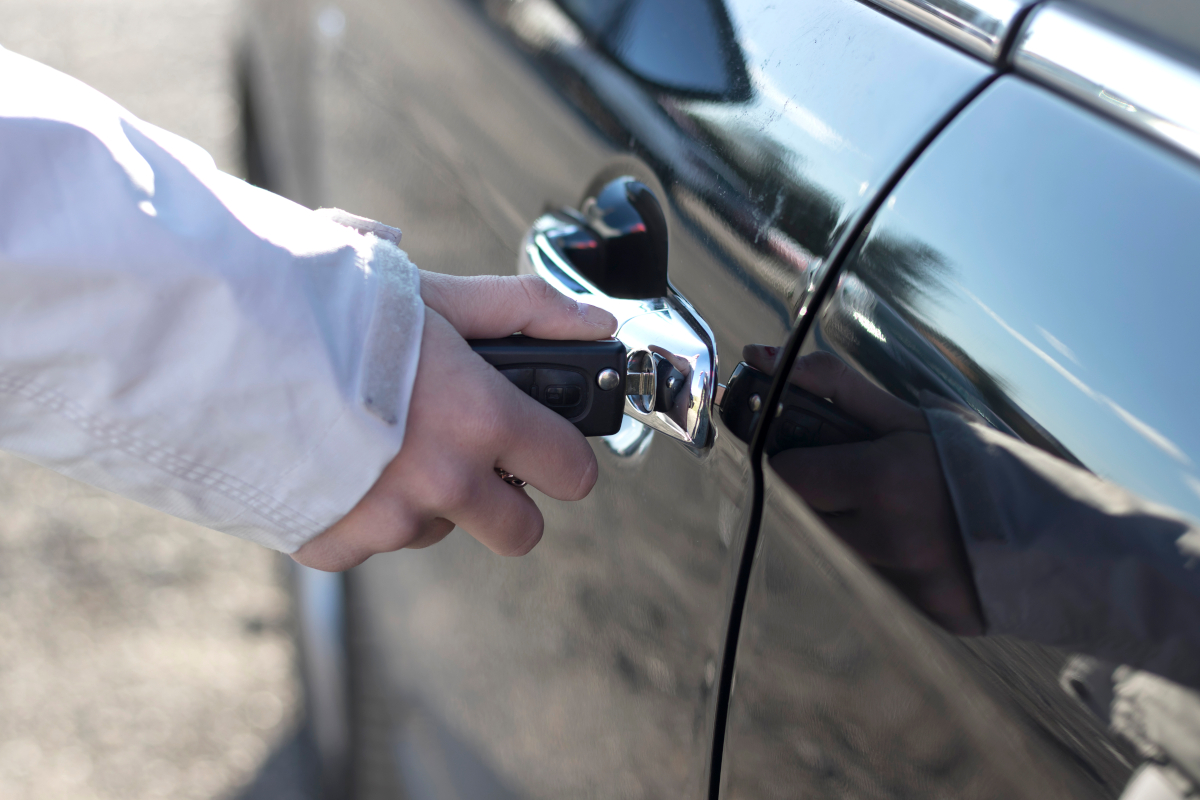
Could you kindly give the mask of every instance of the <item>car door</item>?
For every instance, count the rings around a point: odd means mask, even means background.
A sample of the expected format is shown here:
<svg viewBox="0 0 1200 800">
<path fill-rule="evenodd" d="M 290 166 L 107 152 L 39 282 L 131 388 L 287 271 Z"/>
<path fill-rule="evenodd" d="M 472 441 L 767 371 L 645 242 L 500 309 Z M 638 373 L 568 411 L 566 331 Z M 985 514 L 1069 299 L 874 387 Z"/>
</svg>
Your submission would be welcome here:
<svg viewBox="0 0 1200 800">
<path fill-rule="evenodd" d="M 1197 276 L 1195 230 L 1200 184 L 1192 114 L 1200 94 L 1200 73 L 1127 26 L 1064 3 L 1035 10 L 1013 50 L 1017 73 L 995 79 L 928 147 L 882 203 L 795 344 L 805 359 L 822 352 L 870 381 L 859 397 L 885 392 L 928 415 L 951 406 L 991 432 L 993 445 L 963 461 L 934 428 L 942 470 L 968 466 L 956 474 L 928 471 L 917 449 L 875 451 L 851 481 L 804 478 L 787 455 L 797 444 L 776 448 L 765 468 L 764 510 L 740 637 L 725 754 L 721 797 L 1184 797 L 1196 790 L 1199 707 L 1195 671 L 1169 656 L 1172 638 L 1195 624 L 1196 581 L 1184 536 L 1200 517 L 1195 461 L 1200 442 L 1194 410 Z M 921 602 L 921 576 L 871 553 L 880 518 L 855 531 L 852 521 L 906 505 L 883 488 L 898 482 L 929 506 L 952 502 L 961 535 L 976 542 L 966 549 L 994 637 L 957 637 L 930 621 L 939 607 Z M 1042 466 L 1037 482 L 1008 481 L 997 463 L 1018 451 Z M 804 450 L 833 471 L 855 444 Z M 1105 500 L 1103 513 L 1081 512 L 1086 501 L 1065 486 L 1092 486 Z M 1117 546 L 1104 529 L 1118 521 L 1136 532 Z M 763 440 L 776 443 L 790 414 L 784 413 Z M 870 497 L 862 503 L 830 499 L 842 491 Z M 1155 96 L 1166 85 L 1191 87 L 1179 93 Z M 1139 592 L 1142 571 L 1159 576 Z M 1035 490 L 1046 503 L 1028 514 Z M 909 526 L 902 535 L 916 541 L 923 531 Z M 944 482 L 954 497 L 937 499 Z"/>
<path fill-rule="evenodd" d="M 279 159 L 308 203 L 338 206 L 403 227 L 405 248 L 425 268 L 463 274 L 512 272 L 537 239 L 529 233 L 547 210 L 587 211 L 610 179 L 636 178 L 664 213 L 669 288 L 661 299 L 716 364 L 714 379 L 727 382 L 748 344 L 781 346 L 863 217 L 921 144 L 987 81 L 991 67 L 870 6 L 849 0 L 781 4 L 752 0 L 562 1 L 345 0 L 339 6 L 265 4 L 259 19 L 310 19 L 309 56 L 296 71 L 275 67 L 276 79 L 293 87 L 292 119 L 314 127 Z M 433 549 L 375 557 L 352 574 L 357 627 L 380 679 L 371 703 L 381 722 L 387 762 L 413 797 L 707 796 L 733 661 L 727 640 L 740 611 L 743 547 L 761 506 L 745 429 L 732 430 L 714 413 L 711 432 L 690 441 L 631 422 L 618 436 L 593 441 L 601 476 L 590 498 L 570 505 L 533 494 L 547 519 L 546 536 L 529 558 L 500 560 L 460 531 Z M 610 265 L 625 278 L 631 265 Z M 599 293 L 617 293 L 597 279 Z"/>
</svg>

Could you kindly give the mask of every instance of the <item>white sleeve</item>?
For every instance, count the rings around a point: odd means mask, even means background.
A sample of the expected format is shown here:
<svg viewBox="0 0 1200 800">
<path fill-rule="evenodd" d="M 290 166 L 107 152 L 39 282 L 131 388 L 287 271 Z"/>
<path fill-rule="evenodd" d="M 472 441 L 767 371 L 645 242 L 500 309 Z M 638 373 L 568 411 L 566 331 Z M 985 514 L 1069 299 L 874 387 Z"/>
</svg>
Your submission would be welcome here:
<svg viewBox="0 0 1200 800">
<path fill-rule="evenodd" d="M 221 173 L 201 148 L 137 119 L 107 98 L 65 75 L 0 48 L 0 448 L 174 515 L 290 553 L 351 510 L 400 448 L 418 358 L 424 308 L 419 296 L 418 271 L 392 242 L 339 225 L 329 218 Z"/>
<path fill-rule="evenodd" d="M 982 423 L 968 420 L 966 412 L 934 406 L 922 398 L 990 634 L 1006 634 L 1138 667 L 1193 687 L 1200 686 L 1200 526 L 1171 509 L 1151 503 L 1110 482 Z"/>
</svg>

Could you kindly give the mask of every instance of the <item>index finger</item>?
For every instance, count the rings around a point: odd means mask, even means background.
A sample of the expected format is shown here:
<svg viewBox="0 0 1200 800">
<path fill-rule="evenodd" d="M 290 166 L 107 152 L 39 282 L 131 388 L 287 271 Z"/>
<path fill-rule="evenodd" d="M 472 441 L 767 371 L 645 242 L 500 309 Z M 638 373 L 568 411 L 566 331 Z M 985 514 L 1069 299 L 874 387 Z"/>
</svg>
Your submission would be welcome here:
<svg viewBox="0 0 1200 800">
<path fill-rule="evenodd" d="M 425 303 L 448 320 L 464 339 L 503 337 L 518 332 L 537 338 L 592 340 L 610 337 L 616 330 L 617 322 L 615 316 L 600 308 L 579 303 L 561 293 L 540 277 L 530 275 L 461 277 L 421 272 L 421 294 Z"/>
</svg>

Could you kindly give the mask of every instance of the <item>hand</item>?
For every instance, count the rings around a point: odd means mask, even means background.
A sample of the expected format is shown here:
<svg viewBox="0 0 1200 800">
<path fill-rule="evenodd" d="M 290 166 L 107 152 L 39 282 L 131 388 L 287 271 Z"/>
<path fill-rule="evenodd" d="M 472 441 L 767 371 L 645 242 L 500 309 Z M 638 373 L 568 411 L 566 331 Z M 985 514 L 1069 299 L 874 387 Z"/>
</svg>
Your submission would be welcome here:
<svg viewBox="0 0 1200 800">
<path fill-rule="evenodd" d="M 693 364 L 686 357 L 675 354 L 658 345 L 649 345 L 649 351 L 662 357 L 677 371 L 682 375 L 683 384 L 676 392 L 670 407 L 663 409 L 668 417 L 683 429 L 687 429 L 687 416 L 692 398 L 691 392 L 686 390 L 690 385 L 693 372 Z"/>
<path fill-rule="evenodd" d="M 952 504 L 925 416 L 920 410 L 883 391 L 831 353 L 817 352 L 797 359 L 788 380 L 818 396 L 828 398 L 841 410 L 873 429 L 880 437 L 870 442 L 789 450 L 778 453 L 769 461 L 777 473 L 823 518 L 827 525 L 868 563 L 933 620 L 956 635 L 980 635 L 985 630 L 982 613 Z M 775 348 L 749 346 L 743 356 L 750 364 L 770 373 L 774 368 Z"/>
<path fill-rule="evenodd" d="M 347 570 L 377 553 L 433 545 L 459 525 L 493 551 L 503 555 L 524 555 L 540 541 L 544 525 L 540 511 L 524 491 L 501 480 L 494 471 L 499 465 L 556 500 L 578 500 L 588 495 L 598 475 L 594 453 L 576 427 L 524 394 L 469 348 L 464 339 L 506 336 L 519 331 L 539 338 L 594 340 L 613 335 L 617 320 L 602 309 L 579 305 L 534 276 L 461 278 L 422 272 L 421 290 L 426 306 L 423 339 L 402 448 L 367 494 L 344 518 L 292 555 L 300 564 L 330 571 Z"/>
</svg>

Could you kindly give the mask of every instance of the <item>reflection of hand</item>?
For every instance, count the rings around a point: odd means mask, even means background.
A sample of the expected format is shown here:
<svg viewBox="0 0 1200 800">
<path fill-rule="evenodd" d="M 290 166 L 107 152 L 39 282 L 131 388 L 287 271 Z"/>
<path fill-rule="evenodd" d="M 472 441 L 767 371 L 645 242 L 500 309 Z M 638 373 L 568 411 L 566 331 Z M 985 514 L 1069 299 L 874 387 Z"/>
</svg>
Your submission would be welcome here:
<svg viewBox="0 0 1200 800">
<path fill-rule="evenodd" d="M 873 429 L 880 436 L 871 442 L 782 451 L 770 460 L 772 468 L 824 519 L 831 529 L 918 607 L 953 634 L 978 635 L 984 631 L 983 619 L 955 515 L 924 413 L 886 393 L 832 354 L 817 352 L 797 359 L 788 380 L 817 395 L 828 398 L 841 410 Z M 774 348 L 748 346 L 744 356 L 754 367 L 773 371 Z"/>
<path fill-rule="evenodd" d="M 364 498 L 340 521 L 300 549 L 294 556 L 301 564 L 327 570 L 349 569 L 375 553 L 433 545 L 459 524 L 493 551 L 507 555 L 521 555 L 531 550 L 541 537 L 544 519 L 527 494 L 498 478 L 493 468 L 502 466 L 552 498 L 577 501 L 589 493 L 598 475 L 594 454 L 582 435 L 568 422 L 519 391 L 471 350 L 463 339 L 506 336 L 516 331 L 543 338 L 593 340 L 613 335 L 617 321 L 602 309 L 580 306 L 537 278 L 464 278 L 422 273 L 422 295 L 427 308 L 419 363 L 402 448 Z"/>
<path fill-rule="evenodd" d="M 691 400 L 691 394 L 687 389 L 690 385 L 693 368 L 692 362 L 682 356 L 673 353 L 664 348 L 657 345 L 649 345 L 649 351 L 660 356 L 682 375 L 684 385 L 673 393 L 671 406 L 664 412 L 682 428 L 687 428 L 687 414 Z"/>
</svg>

